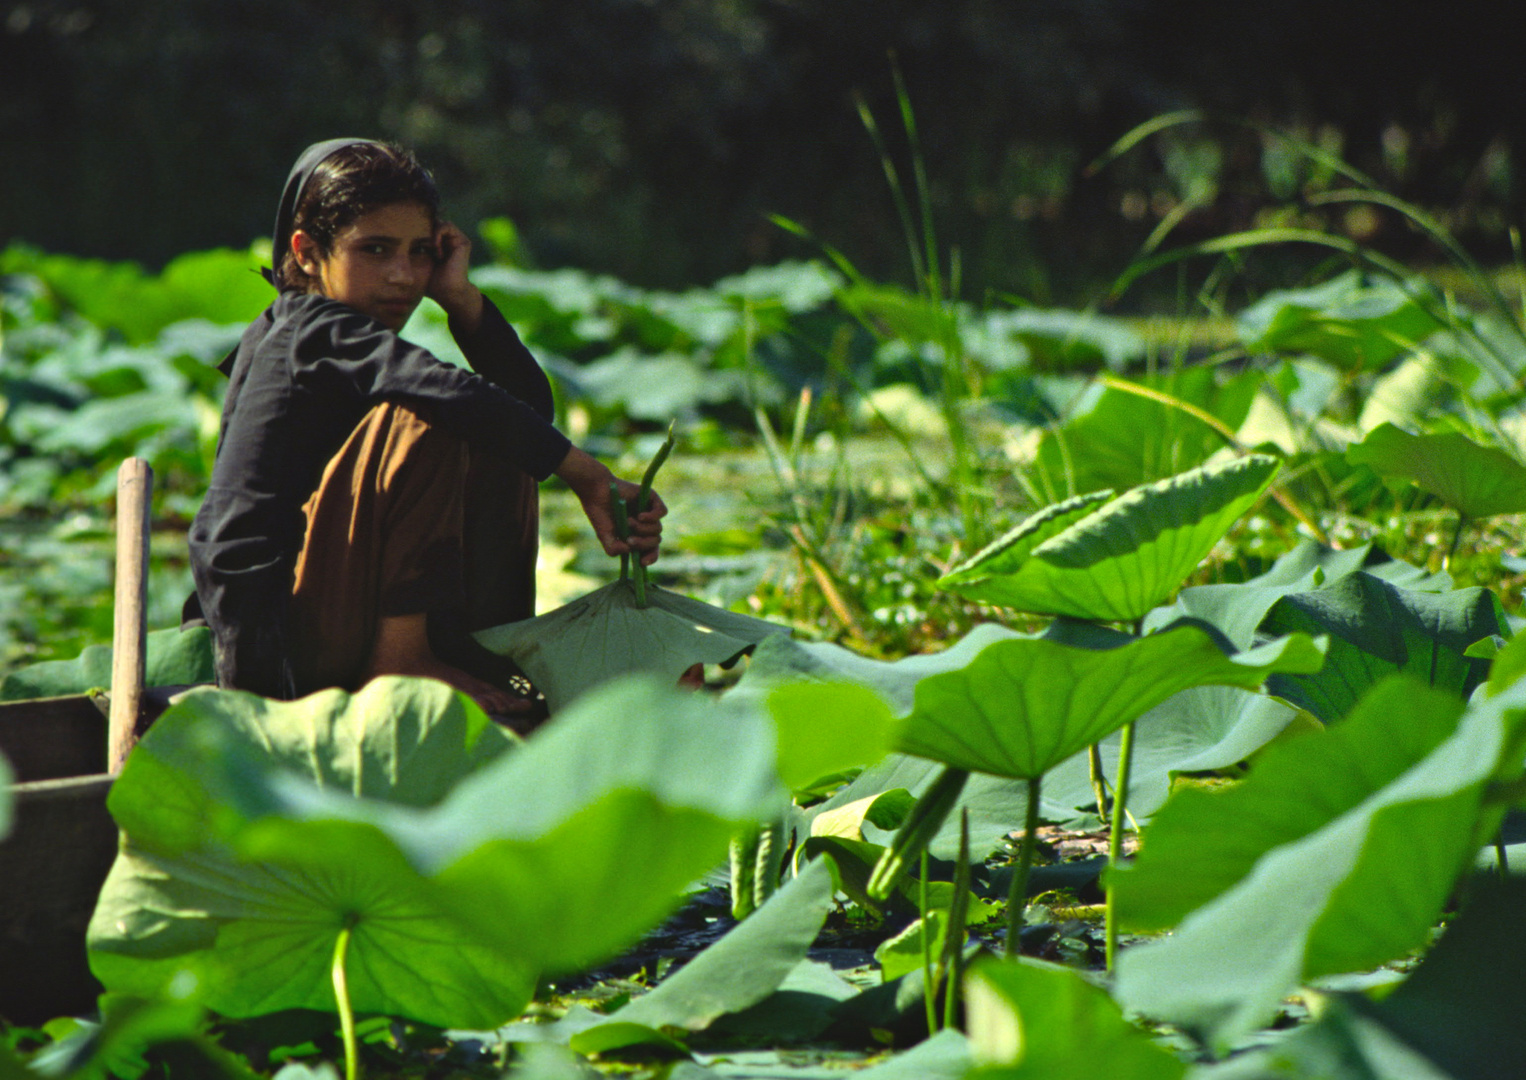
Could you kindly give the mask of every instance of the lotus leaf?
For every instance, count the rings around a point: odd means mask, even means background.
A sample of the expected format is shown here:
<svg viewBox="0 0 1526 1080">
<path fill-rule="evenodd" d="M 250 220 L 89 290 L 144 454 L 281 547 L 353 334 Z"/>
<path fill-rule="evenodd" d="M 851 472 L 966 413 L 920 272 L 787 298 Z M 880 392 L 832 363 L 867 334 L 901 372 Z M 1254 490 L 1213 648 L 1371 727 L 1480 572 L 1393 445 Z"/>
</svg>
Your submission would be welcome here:
<svg viewBox="0 0 1526 1080">
<path fill-rule="evenodd" d="M 805 959 L 806 951 L 817 937 L 832 905 L 833 879 L 828 867 L 818 860 L 789 882 L 750 916 L 650 992 L 572 1035 L 570 1045 L 579 1052 L 591 1053 L 653 1040 L 657 1032 L 670 1029 L 703 1030 L 724 1015 L 738 1013 L 759 1003 L 775 992 Z"/>
<path fill-rule="evenodd" d="M 1225 769 L 1248 758 L 1288 731 L 1318 724 L 1311 717 L 1280 700 L 1233 686 L 1203 686 L 1186 689 L 1141 715 L 1135 723 L 1128 801 L 1129 812 L 1141 823 L 1165 804 L 1174 774 Z M 1056 821 L 1075 816 L 1077 811 L 1095 813 L 1095 800 L 1086 753 L 1074 755 L 1045 774 L 1043 796 Z M 1103 762 L 1118 760 L 1118 733 L 1101 740 Z"/>
<path fill-rule="evenodd" d="M 1526 909 L 1526 883 L 1518 879 L 1482 885 L 1436 945 L 1403 984 L 1379 1003 L 1352 1002 L 1359 1011 L 1374 1018 L 1457 1080 L 1484 1080 L 1491 1077 L 1526 1074 L 1526 1031 L 1519 1021 L 1526 1007 L 1526 983 L 1518 977 L 1526 962 L 1526 928 L 1519 914 Z"/>
<path fill-rule="evenodd" d="M 1125 493 L 1036 545 L 1019 565 L 1000 574 L 972 581 L 976 567 L 962 567 L 967 580 L 947 583 L 952 590 L 970 598 L 1032 612 L 1100 621 L 1136 622 L 1171 595 L 1238 518 L 1258 500 L 1278 468 L 1275 458 L 1254 455 L 1216 465 L 1204 466 Z"/>
<path fill-rule="evenodd" d="M 1484 804 L 1485 791 L 1496 776 L 1520 770 L 1519 732 L 1526 726 L 1526 693 L 1514 689 L 1463 711 L 1457 699 L 1406 679 L 1393 679 L 1378 686 L 1341 726 L 1297 738 L 1270 751 L 1239 785 L 1221 794 L 1184 789 L 1155 816 L 1135 864 L 1112 875 L 1119 917 L 1127 926 L 1164 926 L 1188 912 L 1173 936 L 1126 950 L 1119 960 L 1117 994 L 1124 1007 L 1192 1029 L 1221 1051 L 1272 1015 L 1283 995 L 1302 979 L 1374 966 L 1423 944 L 1442 906 L 1482 840 L 1494 831 L 1502 811 Z"/>
<path fill-rule="evenodd" d="M 661 588 L 648 586 L 646 608 L 638 607 L 631 582 L 618 580 L 541 616 L 481 631 L 475 636 L 486 648 L 515 660 L 546 697 L 549 708 L 555 713 L 586 691 L 620 674 L 650 671 L 674 683 L 694 663 L 729 664 L 767 638 L 789 632 L 781 626 L 705 604 Z"/>
<path fill-rule="evenodd" d="M 1087 491 L 1099 488 L 1127 488 L 1164 478 L 1200 465 L 1224 448 L 1226 440 L 1214 426 L 1180 408 L 1114 385 L 1102 390 L 1089 410 L 1046 432 L 1038 450 L 1033 472 L 1053 491 Z M 1263 377 L 1259 371 L 1249 371 L 1221 384 L 1214 367 L 1194 366 L 1167 376 L 1146 379 L 1140 384 L 1146 391 L 1161 393 L 1205 413 L 1231 431 L 1243 426 Z"/>
<path fill-rule="evenodd" d="M 0 702 L 85 693 L 93 688 L 110 686 L 113 649 L 108 645 L 87 646 L 75 659 L 39 663 L 15 671 L 0 681 Z M 209 682 L 213 679 L 211 632 L 203 627 L 187 630 L 169 629 L 150 632 L 146 638 L 145 683 L 150 686 L 180 686 Z"/>
<path fill-rule="evenodd" d="M 1368 433 L 1364 440 L 1349 447 L 1345 455 L 1352 464 L 1367 464 L 1380 475 L 1408 480 L 1437 496 L 1467 519 L 1526 512 L 1526 466 L 1500 449 L 1483 446 L 1457 431 L 1414 435 L 1386 422 Z"/>
<path fill-rule="evenodd" d="M 1256 642 L 1263 619 L 1276 602 L 1290 593 L 1308 592 L 1325 586 L 1360 570 L 1402 589 L 1445 593 L 1452 589 L 1452 579 L 1444 573 L 1432 574 L 1422 568 L 1388 557 L 1370 543 L 1346 550 L 1331 549 L 1313 540 L 1306 540 L 1278 559 L 1269 571 L 1240 583 L 1193 586 L 1183 589 L 1174 604 L 1153 609 L 1143 622 L 1147 631 L 1159 629 L 1182 618 L 1200 620 L 1216 627 L 1238 648 L 1250 648 Z"/>
<path fill-rule="evenodd" d="M 1127 1022 L 1107 994 L 1073 970 L 1058 965 L 1027 959 L 1001 962 L 989 958 L 972 967 L 966 980 L 970 1056 L 980 1069 L 972 1075 L 1004 1080 L 1077 1080 L 1175 1080 L 1185 1074 L 1185 1066 L 1168 1050 L 1154 1044 L 1146 1034 Z"/>
<path fill-rule="evenodd" d="M 637 679 L 603 687 L 519 749 L 464 698 L 425 680 L 381 679 L 354 696 L 331 690 L 287 705 L 237 693 L 195 692 L 164 715 L 132 756 L 108 804 L 127 835 L 90 929 L 91 965 L 107 987 L 156 989 L 184 968 L 197 973 L 210 1007 L 232 1016 L 292 1007 L 331 1008 L 328 963 L 340 927 L 353 927 L 347 967 L 354 1007 L 447 1026 L 489 1028 L 515 1016 L 529 999 L 541 972 L 574 969 L 607 957 L 666 915 L 682 890 L 722 856 L 733 828 L 778 812 L 772 725 L 758 715 Z"/>
<path fill-rule="evenodd" d="M 1255 688 L 1273 671 L 1316 671 L 1323 659 L 1323 646 L 1300 634 L 1251 651 L 1227 657 L 1204 631 L 1187 625 L 1110 649 L 1086 649 L 1035 639 L 998 642 L 986 647 L 964 668 L 923 679 L 916 687 L 916 704 L 901 733 L 898 749 L 958 768 L 1018 779 L 1034 779 L 1183 689 L 1213 684 Z"/>
<path fill-rule="evenodd" d="M 1319 673 L 1278 675 L 1268 682 L 1268 690 L 1313 713 L 1326 724 L 1340 721 L 1369 687 L 1388 675 L 1403 672 L 1464 699 L 1488 676 L 1489 660 L 1466 655 L 1473 643 L 1492 635 L 1507 637 L 1512 633 L 1498 599 L 1490 591 L 1474 588 L 1437 594 L 1401 588 L 1360 570 L 1312 591 L 1286 594 L 1273 605 L 1259 627 L 1262 634 L 1310 633 L 1330 636 L 1329 660 Z"/>
<path fill-rule="evenodd" d="M 780 685 L 768 697 L 768 708 L 778 731 L 778 766 L 781 778 L 792 791 L 808 790 L 824 779 L 881 760 L 890 749 L 895 727 L 888 704 L 869 687 L 851 683 L 796 683 Z"/>
<path fill-rule="evenodd" d="M 1272 291 L 1241 313 L 1237 321 L 1240 336 L 1248 351 L 1310 353 L 1348 370 L 1379 367 L 1444 327 L 1415 297 L 1430 287 L 1381 279 L 1368 283 L 1356 270 L 1306 289 Z"/>
</svg>

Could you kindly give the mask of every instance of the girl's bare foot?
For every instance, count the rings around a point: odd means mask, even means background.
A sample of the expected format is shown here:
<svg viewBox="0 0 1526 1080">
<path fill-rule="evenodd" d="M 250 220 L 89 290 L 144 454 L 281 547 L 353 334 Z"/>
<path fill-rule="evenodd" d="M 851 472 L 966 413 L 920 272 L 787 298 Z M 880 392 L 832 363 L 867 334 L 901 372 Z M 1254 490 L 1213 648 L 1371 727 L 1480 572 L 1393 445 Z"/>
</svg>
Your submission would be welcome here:
<svg viewBox="0 0 1526 1080">
<path fill-rule="evenodd" d="M 405 675 L 438 679 L 467 694 L 486 712 L 506 715 L 528 711 L 535 702 L 497 687 L 437 658 L 428 643 L 426 614 L 381 618 L 366 675 L 368 679 L 383 675 Z"/>
</svg>

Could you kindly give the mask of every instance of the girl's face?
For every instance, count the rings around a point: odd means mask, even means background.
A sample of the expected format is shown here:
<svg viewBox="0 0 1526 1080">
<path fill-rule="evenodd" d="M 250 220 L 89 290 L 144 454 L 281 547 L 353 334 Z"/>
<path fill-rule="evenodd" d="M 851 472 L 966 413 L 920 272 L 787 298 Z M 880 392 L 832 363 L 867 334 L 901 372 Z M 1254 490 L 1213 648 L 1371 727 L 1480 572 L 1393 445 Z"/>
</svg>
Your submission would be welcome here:
<svg viewBox="0 0 1526 1080">
<path fill-rule="evenodd" d="M 401 329 L 421 301 L 435 266 L 435 225 L 426 207 L 418 203 L 404 202 L 385 205 L 364 214 L 338 233 L 327 256 L 323 255 L 314 240 L 300 229 L 293 234 L 292 245 L 299 265 L 317 284 L 319 292 L 376 320 L 394 331 Z"/>
</svg>

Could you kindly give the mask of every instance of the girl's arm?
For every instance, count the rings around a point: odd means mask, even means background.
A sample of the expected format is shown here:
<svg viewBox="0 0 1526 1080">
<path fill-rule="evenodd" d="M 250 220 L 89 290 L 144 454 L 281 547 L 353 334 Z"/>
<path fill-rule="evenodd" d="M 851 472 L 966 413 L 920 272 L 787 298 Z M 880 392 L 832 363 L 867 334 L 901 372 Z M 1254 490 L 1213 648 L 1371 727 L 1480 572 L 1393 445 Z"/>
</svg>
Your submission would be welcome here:
<svg viewBox="0 0 1526 1080">
<path fill-rule="evenodd" d="M 460 229 L 447 223 L 441 226 L 436 241 L 439 258 L 425 294 L 439 303 L 449 316 L 451 333 L 474 370 L 529 405 L 549 421 L 555 415 L 551 383 L 512 327 L 467 277 L 471 242 Z"/>
</svg>

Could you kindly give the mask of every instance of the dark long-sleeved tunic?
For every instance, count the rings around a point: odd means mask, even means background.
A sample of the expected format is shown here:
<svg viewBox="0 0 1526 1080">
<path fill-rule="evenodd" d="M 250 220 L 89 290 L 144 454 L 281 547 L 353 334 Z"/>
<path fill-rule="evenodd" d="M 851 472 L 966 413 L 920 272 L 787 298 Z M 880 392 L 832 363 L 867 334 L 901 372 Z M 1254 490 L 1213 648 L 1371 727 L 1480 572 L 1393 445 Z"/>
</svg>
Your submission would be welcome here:
<svg viewBox="0 0 1526 1080">
<path fill-rule="evenodd" d="M 188 538 L 199 607 L 217 638 L 219 683 L 283 697 L 293 694 L 285 642 L 285 612 L 305 531 L 304 504 L 317 487 L 325 466 L 369 409 L 384 400 L 405 404 L 476 451 L 497 455 L 539 480 L 548 477 L 565 457 L 571 443 L 551 425 L 553 407 L 550 382 L 501 314 L 486 300 L 477 332 L 455 338 L 477 375 L 441 361 L 365 315 L 321 295 L 286 291 L 248 328 L 225 370 L 230 376 L 213 476 Z"/>
</svg>

